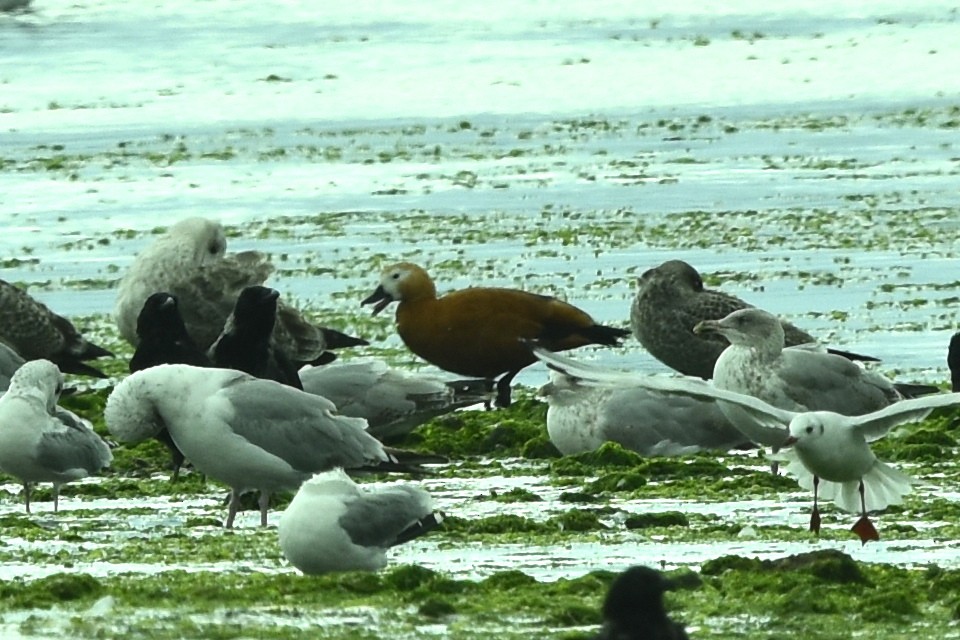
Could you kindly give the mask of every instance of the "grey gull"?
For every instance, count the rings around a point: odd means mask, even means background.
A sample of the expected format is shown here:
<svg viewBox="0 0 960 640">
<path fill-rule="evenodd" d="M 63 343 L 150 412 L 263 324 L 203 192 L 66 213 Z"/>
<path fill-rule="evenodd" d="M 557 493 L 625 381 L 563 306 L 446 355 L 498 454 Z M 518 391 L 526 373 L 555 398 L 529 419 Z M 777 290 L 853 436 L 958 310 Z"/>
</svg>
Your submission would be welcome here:
<svg viewBox="0 0 960 640">
<path fill-rule="evenodd" d="M 579 379 L 551 369 L 549 382 L 540 389 L 540 395 L 545 397 L 549 405 L 546 420 L 549 438 L 562 454 L 567 455 L 596 450 L 605 442 L 611 441 L 645 456 L 664 455 L 683 455 L 709 449 L 725 450 L 751 444 L 749 440 L 730 422 L 714 401 L 655 391 L 641 386 L 626 384 L 613 388 L 601 388 L 580 384 Z"/>
<path fill-rule="evenodd" d="M 105 411 L 106 424 L 111 433 L 123 442 L 136 443 L 153 436 L 166 427 L 177 446 L 199 471 L 231 487 L 231 499 L 225 526 L 231 529 L 239 506 L 240 494 L 250 490 L 260 490 L 261 525 L 266 526 L 270 492 L 295 488 L 315 473 L 341 467 L 353 470 L 410 470 L 384 449 L 382 444 L 366 432 L 365 420 L 337 415 L 335 406 L 328 400 L 270 380 L 259 379 L 239 371 L 183 365 L 160 365 L 134 373 L 119 383 L 109 396 Z"/>
<path fill-rule="evenodd" d="M 670 260 L 645 272 L 638 280 L 638 290 L 631 308 L 631 327 L 634 335 L 649 353 L 668 366 L 683 374 L 709 379 L 713 376 L 714 364 L 728 343 L 721 335 L 698 335 L 692 331 L 699 321 L 720 319 L 737 310 L 753 306 L 738 298 L 720 291 L 705 288 L 701 275 L 690 265 L 680 260 Z M 791 346 L 815 342 L 814 337 L 788 322 L 781 320 L 787 346 Z M 876 360 L 876 358 L 839 351 L 829 350 L 845 357 L 858 360 Z"/>
<path fill-rule="evenodd" d="M 335 469 L 315 476 L 303 484 L 283 514 L 278 525 L 280 546 L 285 557 L 304 574 L 318 574 L 337 571 L 376 571 L 387 565 L 386 552 L 389 548 L 407 542 L 436 528 L 442 520 L 442 515 L 435 511 L 429 494 L 422 489 L 409 485 L 398 485 L 372 490 L 363 490 L 341 469 Z"/>
<path fill-rule="evenodd" d="M 8 390 L 0 398 L 0 470 L 23 480 L 26 513 L 30 513 L 31 484 L 38 482 L 53 482 L 54 512 L 58 511 L 60 486 L 67 482 L 85 477 L 109 465 L 112 455 L 108 446 L 93 430 L 90 423 L 57 405 L 63 386 L 63 376 L 54 363 L 40 358 L 22 365 L 13 376 Z"/>
<path fill-rule="evenodd" d="M 367 419 L 369 432 L 380 440 L 390 440 L 402 437 L 427 420 L 450 412 L 456 409 L 488 401 L 491 391 L 488 381 L 480 379 L 448 380 L 435 375 L 403 371 L 389 366 L 384 361 L 365 359 L 314 367 L 304 367 L 298 372 L 305 391 L 326 397 L 335 404 L 341 414 Z"/>
<path fill-rule="evenodd" d="M 5 281 L 0 279 L 0 342 L 5 343 L 26 360 L 47 359 L 56 364 L 62 372 L 104 378 L 104 373 L 82 361 L 114 354 L 86 340 L 69 320 L 51 311 L 47 306 L 33 298 L 25 291 Z"/>
<path fill-rule="evenodd" d="M 654 390 L 716 400 L 725 405 L 735 405 L 752 424 L 746 431 L 757 433 L 765 430 L 769 435 L 758 440 L 793 445 L 792 455 L 784 456 L 788 463 L 786 472 L 796 477 L 800 486 L 814 492 L 814 503 L 809 530 L 819 533 L 820 517 L 817 505 L 818 496 L 833 500 L 844 511 L 862 514 L 852 529 L 863 542 L 878 539 L 878 534 L 867 516 L 867 512 L 883 509 L 892 504 L 899 504 L 912 489 L 912 479 L 877 459 L 868 444 L 883 436 L 897 425 L 924 419 L 933 408 L 960 405 L 960 393 L 935 394 L 901 401 L 864 415 L 848 416 L 829 411 L 794 411 L 777 408 L 755 397 L 719 388 L 714 384 L 690 377 L 653 376 L 620 372 L 588 366 L 534 345 L 534 353 L 550 367 L 576 377 L 585 383 L 604 387 L 637 384 Z"/>
</svg>

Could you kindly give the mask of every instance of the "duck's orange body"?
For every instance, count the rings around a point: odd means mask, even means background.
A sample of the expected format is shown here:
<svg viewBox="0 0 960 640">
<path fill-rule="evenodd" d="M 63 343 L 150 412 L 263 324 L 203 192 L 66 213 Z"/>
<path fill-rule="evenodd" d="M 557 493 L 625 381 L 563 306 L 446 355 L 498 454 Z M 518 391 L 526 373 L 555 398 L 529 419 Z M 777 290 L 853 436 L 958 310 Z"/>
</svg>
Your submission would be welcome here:
<svg viewBox="0 0 960 640">
<path fill-rule="evenodd" d="M 440 368 L 462 375 L 491 379 L 505 373 L 498 386 L 501 393 L 499 404 L 509 404 L 509 384 L 515 373 L 537 360 L 522 340 L 532 340 L 555 352 L 591 344 L 615 345 L 628 331 L 599 325 L 585 312 L 557 299 L 512 289 L 494 288 L 473 288 L 457 291 L 438 298 L 435 287 L 426 270 L 409 263 L 400 263 L 384 270 L 380 286 L 364 303 L 377 302 L 375 313 L 394 300 L 399 301 L 396 316 L 398 331 L 406 346 L 417 355 Z"/>
</svg>

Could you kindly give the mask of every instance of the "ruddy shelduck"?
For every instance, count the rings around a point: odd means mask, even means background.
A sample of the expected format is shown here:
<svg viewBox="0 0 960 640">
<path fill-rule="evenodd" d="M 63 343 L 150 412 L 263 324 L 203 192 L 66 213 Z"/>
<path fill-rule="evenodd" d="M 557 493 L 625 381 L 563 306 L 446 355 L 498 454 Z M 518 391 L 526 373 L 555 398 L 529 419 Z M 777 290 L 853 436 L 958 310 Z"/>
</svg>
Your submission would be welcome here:
<svg viewBox="0 0 960 640">
<path fill-rule="evenodd" d="M 414 264 L 402 262 L 383 269 L 379 287 L 360 304 L 376 303 L 373 309 L 374 316 L 394 301 L 399 302 L 395 317 L 399 334 L 408 348 L 423 359 L 445 370 L 461 375 L 480 377 L 493 381 L 498 375 L 496 405 L 502 407 L 510 406 L 510 382 L 520 370 L 537 361 L 524 341 L 534 341 L 550 351 L 561 351 L 591 344 L 615 346 L 630 331 L 597 324 L 586 312 L 555 298 L 507 288 L 470 288 L 452 292 L 438 298 L 434 282 L 424 269 Z"/>
</svg>

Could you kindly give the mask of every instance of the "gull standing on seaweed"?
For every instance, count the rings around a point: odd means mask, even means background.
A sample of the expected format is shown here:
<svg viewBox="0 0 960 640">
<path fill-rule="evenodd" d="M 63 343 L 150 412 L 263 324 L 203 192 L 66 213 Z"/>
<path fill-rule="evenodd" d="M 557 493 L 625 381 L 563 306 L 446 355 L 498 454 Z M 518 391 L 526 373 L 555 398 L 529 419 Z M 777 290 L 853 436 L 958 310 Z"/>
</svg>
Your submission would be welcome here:
<svg viewBox="0 0 960 640">
<path fill-rule="evenodd" d="M 638 280 L 638 290 L 631 308 L 631 327 L 634 335 L 649 353 L 668 366 L 683 374 L 708 379 L 713 377 L 715 362 L 729 343 L 724 337 L 718 334 L 697 334 L 693 329 L 700 321 L 720 319 L 739 309 L 752 308 L 749 304 L 738 298 L 720 291 L 705 288 L 701 275 L 690 265 L 680 260 L 670 260 L 645 272 Z M 781 320 L 786 347 L 817 342 L 812 336 L 788 322 Z M 876 358 L 835 350 L 827 350 L 851 359 L 876 361 Z"/>
<path fill-rule="evenodd" d="M 318 574 L 337 571 L 377 571 L 387 565 L 386 551 L 390 548 L 410 541 L 436 528 L 442 521 L 442 515 L 434 510 L 432 499 L 425 490 L 409 485 L 398 485 L 372 490 L 363 490 L 340 468 L 314 476 L 303 484 L 283 514 L 278 525 L 280 546 L 285 557 L 305 574 Z"/>
<path fill-rule="evenodd" d="M 365 431 L 366 421 L 337 414 L 335 406 L 328 400 L 270 380 L 259 379 L 239 371 L 183 365 L 162 365 L 136 372 L 119 383 L 109 396 L 104 417 L 109 431 L 123 442 L 137 443 L 167 428 L 175 444 L 200 472 L 231 487 L 231 498 L 225 526 L 232 529 L 242 492 L 259 489 L 261 525 L 266 526 L 270 492 L 296 488 L 315 473 L 339 467 L 355 470 L 418 472 L 422 470 L 403 463 Z"/>
<path fill-rule="evenodd" d="M 54 512 L 58 511 L 60 485 L 85 477 L 109 465 L 112 455 L 108 446 L 93 430 L 90 423 L 57 405 L 63 386 L 63 375 L 54 363 L 42 359 L 26 362 L 14 373 L 8 390 L 0 398 L 0 470 L 23 480 L 26 513 L 31 513 L 31 484 L 38 482 L 53 482 Z"/>
<path fill-rule="evenodd" d="M 25 291 L 5 281 L 0 279 L 0 341 L 15 351 L 25 360 L 47 359 L 57 365 L 61 372 L 103 378 L 105 374 L 82 361 L 113 355 L 114 354 L 86 340 L 69 320 L 51 311 L 47 306 L 33 298 Z"/>
</svg>

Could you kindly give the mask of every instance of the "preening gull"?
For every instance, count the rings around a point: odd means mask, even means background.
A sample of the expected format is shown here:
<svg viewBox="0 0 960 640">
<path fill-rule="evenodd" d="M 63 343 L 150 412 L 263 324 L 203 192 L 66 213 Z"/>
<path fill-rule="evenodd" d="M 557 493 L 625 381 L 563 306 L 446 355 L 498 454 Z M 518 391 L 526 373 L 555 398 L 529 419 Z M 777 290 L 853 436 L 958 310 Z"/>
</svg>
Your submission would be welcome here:
<svg viewBox="0 0 960 640">
<path fill-rule="evenodd" d="M 156 292 L 147 298 L 137 320 L 137 329 L 138 343 L 134 354 L 129 364 L 129 369 L 131 373 L 162 364 L 185 364 L 203 367 L 214 366 L 203 351 L 199 349 L 185 328 L 175 296 L 166 292 Z M 168 431 L 164 427 L 154 437 L 166 447 L 171 455 L 172 473 L 171 480 L 175 481 L 186 458 L 173 441 Z"/>
<path fill-rule="evenodd" d="M 136 443 L 153 436 L 162 429 L 167 429 L 176 445 L 199 471 L 231 487 L 231 500 L 225 527 L 232 527 L 242 492 L 260 490 L 261 525 L 266 526 L 270 492 L 295 488 L 315 473 L 341 467 L 353 470 L 410 470 L 384 449 L 381 443 L 366 432 L 365 420 L 337 415 L 335 406 L 329 400 L 268 380 L 259 379 L 238 371 L 215 368 L 200 368 L 187 365 L 160 365 L 133 374 L 119 383 L 109 396 L 105 411 L 106 424 L 113 435 L 123 442 Z"/>
<path fill-rule="evenodd" d="M 489 383 L 481 379 L 446 380 L 434 375 L 409 372 L 390 367 L 383 361 L 369 359 L 302 368 L 299 373 L 305 391 L 322 396 L 332 401 L 343 415 L 365 418 L 368 423 L 368 431 L 379 439 L 388 440 L 402 437 L 424 422 L 460 408 L 489 401 L 491 390 Z"/>
<path fill-rule="evenodd" d="M 63 375 L 53 362 L 41 359 L 26 362 L 13 375 L 9 388 L 0 398 L 0 470 L 23 480 L 26 512 L 30 514 L 30 499 L 31 483 L 52 481 L 54 489 L 54 512 L 58 511 L 59 487 L 67 482 L 85 477 L 109 465 L 112 455 L 107 444 L 93 431 L 89 422 L 56 405 L 63 388 Z"/>
<path fill-rule="evenodd" d="M 280 349 L 275 348 L 273 341 L 273 332 L 277 316 L 279 292 L 271 288 L 255 285 L 244 288 L 239 294 L 234 309 L 227 319 L 220 335 L 211 346 L 207 354 L 216 367 L 239 370 L 259 378 L 270 379 L 299 389 L 303 388 L 295 366 Z"/>
<path fill-rule="evenodd" d="M 368 491 L 360 489 L 342 469 L 335 469 L 315 476 L 303 484 L 283 514 L 278 525 L 280 546 L 285 557 L 304 574 L 359 570 L 376 571 L 387 565 L 386 550 L 414 539 L 436 528 L 442 520 L 442 515 L 434 510 L 432 499 L 426 491 L 411 485 L 397 485 Z"/>
<path fill-rule="evenodd" d="M 604 626 L 594 640 L 688 640 L 683 625 L 669 619 L 663 603 L 663 593 L 677 587 L 676 582 L 667 578 L 659 571 L 643 566 L 636 566 L 628 569 L 615 578 L 607 594 L 603 607 Z"/>
<path fill-rule="evenodd" d="M 47 306 L 31 297 L 27 292 L 5 281 L 0 279 L 0 341 L 14 350 L 25 360 L 46 359 L 53 362 L 63 372 L 105 378 L 104 373 L 82 361 L 114 354 L 86 340 L 69 320 L 51 311 Z"/>
<path fill-rule="evenodd" d="M 638 280 L 638 290 L 631 308 L 631 325 L 634 335 L 649 353 L 668 366 L 681 373 L 706 379 L 712 378 L 715 362 L 729 343 L 720 334 L 697 334 L 692 330 L 700 321 L 720 319 L 737 310 L 753 307 L 741 299 L 717 290 L 706 289 L 699 273 L 689 264 L 680 260 L 670 260 L 645 272 Z M 816 342 L 812 336 L 788 322 L 781 321 L 786 345 L 791 346 Z M 876 360 L 876 358 L 839 351 L 831 351 L 849 358 L 860 360 Z"/>
<path fill-rule="evenodd" d="M 190 335 L 201 349 L 206 350 L 220 334 L 240 292 L 244 287 L 262 284 L 274 269 L 264 254 L 253 251 L 226 253 L 226 234 L 219 223 L 202 218 L 195 217 L 179 221 L 140 252 L 120 282 L 115 316 L 121 335 L 132 344 L 137 345 L 136 319 L 149 295 L 156 292 L 168 292 L 177 297 L 185 324 Z M 331 359 L 325 349 L 368 344 L 363 340 L 311 324 L 296 309 L 280 303 L 275 331 L 276 344 L 295 362 L 303 363 Z"/>
<path fill-rule="evenodd" d="M 547 429 L 551 441 L 563 455 L 567 455 L 596 450 L 605 442 L 611 441 L 645 456 L 664 455 L 683 455 L 709 449 L 726 450 L 751 444 L 749 440 L 731 423 L 713 400 L 659 392 L 641 386 L 626 384 L 613 388 L 601 388 L 581 384 L 578 378 L 551 369 L 550 381 L 539 390 L 548 402 Z"/>
<path fill-rule="evenodd" d="M 817 503 L 818 496 L 833 500 L 844 511 L 862 514 L 853 528 L 863 543 L 880 538 L 866 514 L 902 502 L 902 497 L 912 490 L 912 479 L 877 459 L 868 443 L 878 439 L 899 424 L 921 420 L 935 408 L 960 404 L 960 393 L 935 394 L 899 401 L 865 415 L 847 416 L 829 411 L 794 411 L 777 408 L 755 397 L 723 389 L 702 380 L 686 377 L 653 376 L 613 371 L 587 366 L 534 345 L 535 355 L 551 367 L 581 380 L 585 384 L 607 387 L 633 383 L 655 390 L 717 400 L 739 408 L 752 425 L 743 431 L 766 432 L 770 435 L 757 440 L 793 445 L 795 455 L 788 458 L 787 473 L 796 476 L 800 486 L 814 491 L 814 504 L 810 524 L 810 530 L 819 533 L 820 519 Z"/>
<path fill-rule="evenodd" d="M 511 402 L 510 382 L 520 370 L 536 361 L 521 339 L 538 340 L 541 345 L 552 350 L 565 350 L 592 344 L 615 346 L 629 331 L 597 324 L 586 312 L 560 300 L 515 289 L 475 287 L 452 292 L 438 298 L 435 285 L 427 272 L 415 264 L 402 262 L 383 269 L 378 287 L 361 304 L 375 304 L 372 314 L 377 314 L 394 301 L 399 302 L 396 314 L 397 330 L 406 346 L 423 359 L 445 370 L 461 375 L 484 378 L 491 381 L 498 376 L 496 405 L 506 408 Z"/>
</svg>

